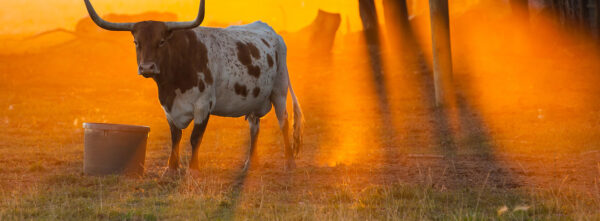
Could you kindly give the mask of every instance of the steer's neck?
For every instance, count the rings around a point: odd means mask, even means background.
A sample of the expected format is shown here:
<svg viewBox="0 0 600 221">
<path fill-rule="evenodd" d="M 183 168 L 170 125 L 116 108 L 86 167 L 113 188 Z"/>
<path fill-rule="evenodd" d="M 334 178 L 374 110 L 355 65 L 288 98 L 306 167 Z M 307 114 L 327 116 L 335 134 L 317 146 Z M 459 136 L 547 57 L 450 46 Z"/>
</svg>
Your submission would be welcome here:
<svg viewBox="0 0 600 221">
<path fill-rule="evenodd" d="M 160 69 L 160 74 L 153 77 L 158 87 L 159 99 L 168 112 L 175 96 L 176 90 L 180 93 L 184 93 L 192 88 L 197 87 L 203 91 L 205 86 L 204 82 L 199 81 L 198 74 L 199 71 L 207 72 L 200 68 L 201 60 L 198 52 L 202 47 L 206 54 L 206 48 L 203 44 L 201 48 L 192 30 L 179 30 L 173 32 L 172 36 L 165 46 L 167 50 L 163 51 L 157 63 Z"/>
<path fill-rule="evenodd" d="M 174 84 L 174 80 L 170 79 L 167 78 L 160 75 L 156 75 L 158 76 L 154 76 L 153 79 L 156 83 L 158 87 L 159 88 L 172 85 Z"/>
<path fill-rule="evenodd" d="M 158 76 L 153 77 L 153 78 L 157 85 L 158 89 L 158 95 L 160 104 L 162 105 L 165 110 L 165 111 L 170 112 L 175 96 L 176 96 L 175 91 L 177 87 L 175 83 L 175 81 L 156 75 Z"/>
</svg>

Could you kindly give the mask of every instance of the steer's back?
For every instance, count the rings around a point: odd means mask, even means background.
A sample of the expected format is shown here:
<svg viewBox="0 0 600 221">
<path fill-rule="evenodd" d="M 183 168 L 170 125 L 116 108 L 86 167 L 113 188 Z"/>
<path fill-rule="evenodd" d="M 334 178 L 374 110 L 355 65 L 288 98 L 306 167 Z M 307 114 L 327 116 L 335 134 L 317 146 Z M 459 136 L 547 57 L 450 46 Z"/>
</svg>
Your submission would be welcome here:
<svg viewBox="0 0 600 221">
<path fill-rule="evenodd" d="M 233 26 L 223 29 L 202 27 L 194 29 L 200 41 L 204 42 L 208 49 L 208 65 L 215 78 L 215 82 L 210 91 L 214 93 L 212 97 L 215 102 L 211 107 L 211 114 L 222 116 L 237 117 L 252 114 L 259 116 L 265 115 L 271 109 L 270 96 L 275 84 L 282 84 L 279 75 L 279 59 L 285 57 L 286 49 L 282 38 L 267 24 L 260 22 L 255 22 L 247 25 Z M 285 85 L 287 90 L 287 79 Z"/>
</svg>

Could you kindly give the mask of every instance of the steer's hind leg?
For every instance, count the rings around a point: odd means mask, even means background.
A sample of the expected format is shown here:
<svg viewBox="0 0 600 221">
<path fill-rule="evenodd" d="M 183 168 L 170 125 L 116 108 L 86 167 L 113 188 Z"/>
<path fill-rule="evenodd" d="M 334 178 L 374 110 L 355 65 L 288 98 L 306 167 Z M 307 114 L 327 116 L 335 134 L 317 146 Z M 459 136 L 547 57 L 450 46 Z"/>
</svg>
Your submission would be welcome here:
<svg viewBox="0 0 600 221">
<path fill-rule="evenodd" d="M 177 128 L 173 123 L 169 121 L 170 131 L 171 129 L 172 148 L 170 157 L 168 163 L 168 167 L 163 176 L 173 176 L 176 174 L 179 167 L 180 157 L 180 153 L 179 146 L 182 134 L 182 133 L 181 129 Z"/>
<path fill-rule="evenodd" d="M 289 128 L 288 116 L 286 108 L 286 94 L 282 95 L 273 95 L 271 99 L 274 107 L 279 124 L 282 134 L 283 134 L 284 144 L 285 163 L 284 168 L 287 172 L 295 169 L 296 165 L 294 160 L 293 153 L 290 143 L 288 132 Z M 287 94 L 287 89 L 286 92 Z"/>
<path fill-rule="evenodd" d="M 247 171 L 248 170 L 250 166 L 251 160 L 253 158 L 255 149 L 256 148 L 259 131 L 260 123 L 260 117 L 258 117 L 253 115 L 249 115 L 248 114 L 247 119 L 249 123 L 251 139 L 250 140 L 250 146 L 248 152 L 247 158 L 244 165 L 243 170 L 243 171 Z"/>
<path fill-rule="evenodd" d="M 195 120 L 193 129 L 190 140 L 192 148 L 192 156 L 189 165 L 190 173 L 195 174 L 197 174 L 199 169 L 198 160 L 198 150 L 202 140 L 209 119 L 209 115 L 205 115 L 207 116 L 200 122 L 198 122 Z"/>
</svg>

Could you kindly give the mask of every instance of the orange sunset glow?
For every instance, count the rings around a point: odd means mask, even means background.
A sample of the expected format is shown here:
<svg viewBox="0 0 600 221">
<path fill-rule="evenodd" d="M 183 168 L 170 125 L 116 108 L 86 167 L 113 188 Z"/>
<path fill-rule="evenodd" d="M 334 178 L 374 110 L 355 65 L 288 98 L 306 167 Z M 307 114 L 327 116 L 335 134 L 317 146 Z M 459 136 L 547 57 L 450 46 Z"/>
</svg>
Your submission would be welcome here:
<svg viewBox="0 0 600 221">
<path fill-rule="evenodd" d="M 357 9 L 358 3 L 354 1 L 337 0 L 329 1 L 308 0 L 288 1 L 267 0 L 251 1 L 231 0 L 233 1 L 207 1 L 206 6 L 208 12 L 204 23 L 221 26 L 226 25 L 247 23 L 258 20 L 266 22 L 278 30 L 285 31 L 296 31 L 310 23 L 316 15 L 318 9 L 336 13 L 344 14 L 344 23 L 348 22 L 352 31 L 361 30 L 361 24 Z M 0 34 L 33 34 L 42 30 L 60 27 L 73 29 L 77 21 L 87 15 L 83 1 L 65 0 L 57 0 L 49 4 L 45 1 L 9 1 L 0 11 L 0 22 L 5 25 L 0 30 Z M 173 1 L 148 0 L 140 1 L 98 0 L 92 2 L 100 14 L 137 14 L 149 11 L 168 12 L 175 13 L 179 20 L 189 20 L 194 18 L 197 9 L 198 1 L 177 0 Z M 343 31 L 346 31 L 347 24 L 342 24 Z"/>
<path fill-rule="evenodd" d="M 260 77 L 288 75 L 300 105 L 296 106 L 289 91 L 286 98 L 290 143 L 299 144 L 293 132 L 302 126 L 302 144 L 297 156 L 285 156 L 286 141 L 274 108 L 262 117 L 251 111 L 235 118 L 209 113 L 209 122 L 198 119 L 205 97 L 187 94 L 180 86 L 166 97 L 160 86 L 185 81 L 182 73 L 166 73 L 178 81 L 161 80 L 157 73 L 144 72 L 131 31 L 106 31 L 90 18 L 83 0 L 18 0 L 5 2 L 0 10 L 0 176 L 0 220 L 393 220 L 536 220 L 559 219 L 590 220 L 600 218 L 600 1 L 596 0 L 433 0 L 240 0 L 220 1 L 206 0 L 205 15 L 201 27 L 185 27 L 197 30 L 196 40 L 166 36 L 168 48 L 193 70 L 194 88 L 201 95 L 213 79 L 228 102 L 244 102 L 240 107 L 262 104 L 252 100 L 267 92 L 264 100 L 274 104 L 279 93 L 260 89 L 278 83 Z M 158 1 L 90 0 L 100 17 L 110 22 L 169 21 L 193 21 L 198 13 L 199 0 Z M 129 132 L 115 135 L 128 148 L 139 148 L 135 159 L 110 139 L 111 129 L 98 129 L 95 135 L 84 123 L 143 125 L 151 130 L 134 145 Z M 263 26 L 242 26 L 243 36 L 225 28 L 217 38 L 202 27 L 222 28 L 248 24 L 260 20 L 276 31 L 254 36 Z M 118 163 L 136 166 L 140 171 L 133 179 L 121 170 L 107 174 L 91 174 L 87 168 L 93 166 L 103 169 Z M 193 120 L 186 129 L 170 125 L 177 108 L 189 107 Z M 260 121 L 256 146 L 252 146 L 254 121 Z M 171 148 L 179 129 L 182 133 L 178 151 Z M 188 52 L 172 49 L 184 39 Z M 281 35 L 286 49 L 270 40 Z M 110 158 L 89 163 L 88 156 Z M 293 118 L 300 107 L 303 121 Z M 95 152 L 86 149 L 93 145 L 101 147 Z M 239 76 L 255 76 L 243 82 Z M 192 146 L 195 139 L 199 142 L 195 152 Z M 225 48 L 220 55 L 215 47 Z"/>
</svg>

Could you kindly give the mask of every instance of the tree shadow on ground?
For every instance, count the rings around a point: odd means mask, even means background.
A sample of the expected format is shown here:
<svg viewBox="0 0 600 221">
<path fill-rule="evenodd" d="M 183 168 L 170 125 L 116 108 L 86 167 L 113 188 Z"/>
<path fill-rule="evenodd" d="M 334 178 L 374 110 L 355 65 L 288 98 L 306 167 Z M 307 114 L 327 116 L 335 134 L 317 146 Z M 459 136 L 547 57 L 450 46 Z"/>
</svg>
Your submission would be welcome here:
<svg viewBox="0 0 600 221">
<path fill-rule="evenodd" d="M 449 93 L 447 105 L 441 108 L 435 108 L 435 93 L 433 85 L 433 75 L 425 60 L 421 49 L 413 45 L 417 42 L 414 37 L 399 39 L 391 44 L 392 48 L 386 52 L 388 62 L 386 70 L 390 72 L 405 72 L 403 73 L 386 73 L 386 76 L 403 75 L 403 80 L 413 81 L 408 82 L 419 95 L 420 103 L 415 105 L 426 112 L 425 120 L 430 128 L 432 146 L 436 147 L 432 151 L 440 155 L 418 155 L 414 157 L 409 156 L 418 166 L 432 164 L 441 176 L 436 178 L 431 185 L 439 185 L 447 187 L 461 187 L 492 186 L 500 188 L 515 188 L 519 186 L 516 178 L 510 175 L 495 155 L 496 148 L 491 134 L 477 107 L 472 104 L 468 91 L 470 88 L 468 75 L 462 75 L 454 80 L 461 84 L 454 84 L 453 90 Z M 388 122 L 394 122 L 393 114 L 389 114 L 390 102 L 401 102 L 388 100 L 385 85 L 393 85 L 397 82 L 386 82 L 385 78 L 379 77 L 381 68 L 373 66 L 372 70 L 374 74 L 373 83 L 377 89 L 381 114 L 381 122 L 384 128 L 382 134 L 389 133 L 393 136 L 399 136 L 398 131 L 388 128 L 395 128 Z M 385 148 L 387 161 L 394 162 L 398 156 L 398 147 Z M 409 128 L 417 127 L 425 122 L 402 122 Z M 371 52 L 369 57 L 373 60 L 381 60 L 381 56 Z"/>
</svg>

